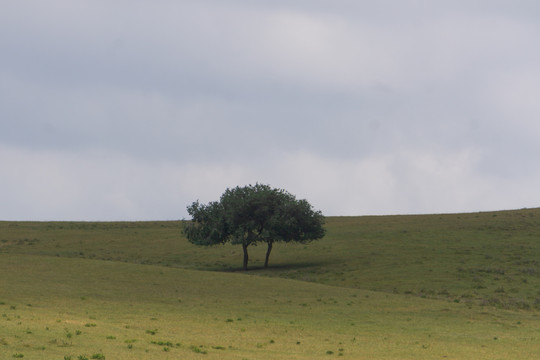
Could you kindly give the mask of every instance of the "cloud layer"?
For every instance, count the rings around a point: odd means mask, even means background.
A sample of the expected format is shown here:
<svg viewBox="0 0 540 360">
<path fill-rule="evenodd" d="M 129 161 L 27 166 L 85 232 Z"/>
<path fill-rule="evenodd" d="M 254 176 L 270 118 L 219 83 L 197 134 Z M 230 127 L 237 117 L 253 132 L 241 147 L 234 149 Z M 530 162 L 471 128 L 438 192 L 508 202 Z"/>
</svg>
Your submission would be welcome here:
<svg viewBox="0 0 540 360">
<path fill-rule="evenodd" d="M 540 152 L 540 47 L 535 43 L 540 34 L 537 2 L 452 1 L 423 4 L 413 1 L 383 1 L 375 3 L 353 1 L 278 1 L 262 4 L 244 1 L 129 1 L 9 2 L 0 15 L 0 151 L 2 174 L 0 181 L 0 219 L 109 220 L 175 219 L 186 216 L 185 207 L 194 200 L 215 200 L 228 187 L 263 181 L 307 199 L 327 215 L 346 215 L 474 211 L 538 206 L 540 173 L 536 160 Z"/>
</svg>

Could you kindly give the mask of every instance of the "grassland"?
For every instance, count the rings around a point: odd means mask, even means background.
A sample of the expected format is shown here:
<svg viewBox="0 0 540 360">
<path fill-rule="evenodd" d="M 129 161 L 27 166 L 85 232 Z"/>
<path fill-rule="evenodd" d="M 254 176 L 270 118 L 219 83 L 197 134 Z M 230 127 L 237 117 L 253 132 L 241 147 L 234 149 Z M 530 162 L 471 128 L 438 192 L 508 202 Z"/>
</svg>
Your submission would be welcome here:
<svg viewBox="0 0 540 360">
<path fill-rule="evenodd" d="M 540 209 L 526 209 L 490 213 L 402 216 L 328 218 L 328 235 L 322 240 L 309 245 L 275 245 L 269 269 L 263 269 L 264 247 L 250 249 L 251 271 L 241 272 L 241 249 L 229 246 L 207 248 L 195 247 L 180 236 L 181 222 L 100 223 L 70 222 L 0 222 L 0 360 L 17 358 L 34 359 L 327 359 L 332 358 L 355 359 L 534 359 L 540 356 Z"/>
</svg>

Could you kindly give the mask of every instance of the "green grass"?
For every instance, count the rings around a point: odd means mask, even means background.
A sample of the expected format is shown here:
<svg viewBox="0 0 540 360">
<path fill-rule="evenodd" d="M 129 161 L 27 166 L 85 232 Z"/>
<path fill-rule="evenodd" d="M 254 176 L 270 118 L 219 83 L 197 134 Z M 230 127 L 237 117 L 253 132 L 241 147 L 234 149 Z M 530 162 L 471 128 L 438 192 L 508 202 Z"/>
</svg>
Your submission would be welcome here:
<svg viewBox="0 0 540 360">
<path fill-rule="evenodd" d="M 16 358 L 67 359 L 324 359 L 332 358 L 421 359 L 445 358 L 476 359 L 538 358 L 540 335 L 540 209 L 504 212 L 442 215 L 328 218 L 328 237 L 309 245 L 275 245 L 269 269 L 262 269 L 265 247 L 250 248 L 251 271 L 241 272 L 241 249 L 230 246 L 203 248 L 193 246 L 180 236 L 180 222 L 101 223 L 45 222 L 0 222 L 0 360 Z"/>
</svg>

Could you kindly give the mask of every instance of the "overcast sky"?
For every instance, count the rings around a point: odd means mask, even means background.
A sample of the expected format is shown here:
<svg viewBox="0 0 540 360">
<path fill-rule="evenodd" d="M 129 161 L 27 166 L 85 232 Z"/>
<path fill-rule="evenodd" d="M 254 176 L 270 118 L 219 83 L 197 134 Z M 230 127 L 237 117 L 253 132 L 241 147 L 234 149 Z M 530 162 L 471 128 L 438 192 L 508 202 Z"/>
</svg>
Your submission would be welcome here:
<svg viewBox="0 0 540 360">
<path fill-rule="evenodd" d="M 457 0 L 445 1 L 397 0 L 389 1 L 325 0 L 249 1 L 242 0 L 88 0 L 2 1 L 0 17 L 0 220 L 162 220 L 187 218 L 186 206 L 197 199 L 203 202 L 217 200 L 226 188 L 258 182 L 285 189 L 328 215 L 351 215 L 468 212 L 540 206 L 540 5 L 538 1 Z"/>
</svg>

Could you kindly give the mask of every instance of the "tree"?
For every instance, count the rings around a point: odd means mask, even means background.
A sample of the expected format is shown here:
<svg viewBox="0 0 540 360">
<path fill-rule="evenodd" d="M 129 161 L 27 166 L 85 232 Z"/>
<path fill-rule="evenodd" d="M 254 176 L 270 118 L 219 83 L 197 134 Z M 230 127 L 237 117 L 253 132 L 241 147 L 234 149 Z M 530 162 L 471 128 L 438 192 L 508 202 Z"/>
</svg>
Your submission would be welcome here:
<svg viewBox="0 0 540 360">
<path fill-rule="evenodd" d="M 248 259 L 248 247 L 260 243 L 267 243 L 267 249 L 264 266 L 267 267 L 274 242 L 294 242 L 307 243 L 325 236 L 324 217 L 320 211 L 314 211 L 309 203 L 305 200 L 297 200 L 295 196 L 281 189 L 273 189 L 268 185 L 258 184 L 228 189 L 223 193 L 219 201 L 211 202 L 205 205 L 197 201 L 188 206 L 187 210 L 193 219 L 183 227 L 183 233 L 192 244 L 208 246 L 229 243 L 242 245 L 243 251 L 243 269 L 247 271 Z"/>
</svg>

